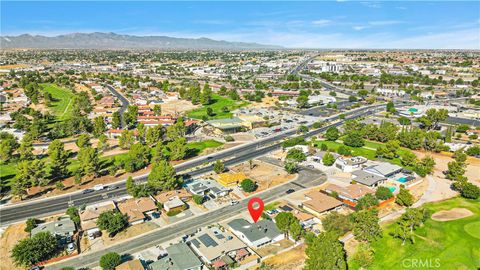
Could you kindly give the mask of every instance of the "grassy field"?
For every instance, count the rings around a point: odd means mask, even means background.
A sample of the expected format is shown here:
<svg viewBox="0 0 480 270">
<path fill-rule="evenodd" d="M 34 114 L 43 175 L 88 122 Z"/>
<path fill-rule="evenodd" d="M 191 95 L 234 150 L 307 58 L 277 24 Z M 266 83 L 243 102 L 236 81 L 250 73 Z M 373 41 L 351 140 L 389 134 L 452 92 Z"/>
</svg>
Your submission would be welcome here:
<svg viewBox="0 0 480 270">
<path fill-rule="evenodd" d="M 69 117 L 72 109 L 72 102 L 74 95 L 70 90 L 63 88 L 57 86 L 53 84 L 42 84 L 43 90 L 51 94 L 53 99 L 49 108 L 55 116 L 57 116 L 59 120 L 63 120 Z"/>
<path fill-rule="evenodd" d="M 388 234 L 393 228 L 393 223 L 384 227 L 384 237 L 371 245 L 375 251 L 375 258 L 374 263 L 367 269 L 425 269 L 429 268 L 444 269 L 478 269 L 480 265 L 480 200 L 469 200 L 458 197 L 452 199 L 440 202 L 427 204 L 423 206 L 434 213 L 441 210 L 448 210 L 454 208 L 466 208 L 473 212 L 473 216 L 455 220 L 443 222 L 428 219 L 424 226 L 415 231 L 415 244 L 407 243 L 403 246 L 401 240 L 395 239 Z M 411 266 L 414 259 L 425 264 L 423 265 L 418 264 L 416 268 Z M 358 269 L 354 262 L 350 261 L 349 264 L 351 269 Z"/>
<path fill-rule="evenodd" d="M 315 144 L 318 148 L 322 144 L 327 145 L 328 149 L 335 151 L 341 146 L 344 146 L 352 151 L 352 155 L 357 156 L 362 156 L 370 160 L 376 160 L 375 150 L 383 144 L 381 143 L 369 141 L 365 141 L 364 147 L 357 147 L 359 148 L 346 146 L 343 143 L 330 141 L 316 141 Z M 385 161 L 404 167 L 401 163 L 400 158 L 396 158 L 392 159 L 385 159 Z M 403 148 L 398 149 L 398 154 L 400 155 L 410 150 Z M 407 168 L 410 169 L 412 168 Z"/>
<path fill-rule="evenodd" d="M 244 101 L 235 101 L 231 99 L 213 94 L 213 100 L 212 104 L 204 106 L 200 108 L 187 112 L 187 116 L 191 118 L 200 119 L 207 117 L 207 119 L 217 119 L 228 118 L 232 117 L 232 113 L 230 111 L 243 107 L 249 104 L 248 102 Z M 216 115 L 210 116 L 207 115 L 207 108 L 211 108 Z M 226 107 L 229 109 L 229 112 L 223 112 L 221 108 Z"/>
<path fill-rule="evenodd" d="M 204 140 L 206 141 L 196 142 L 192 142 L 187 144 L 187 148 L 190 149 L 195 149 L 199 153 L 206 149 L 207 148 L 213 148 L 218 147 L 223 145 L 223 143 L 213 140 Z"/>
</svg>

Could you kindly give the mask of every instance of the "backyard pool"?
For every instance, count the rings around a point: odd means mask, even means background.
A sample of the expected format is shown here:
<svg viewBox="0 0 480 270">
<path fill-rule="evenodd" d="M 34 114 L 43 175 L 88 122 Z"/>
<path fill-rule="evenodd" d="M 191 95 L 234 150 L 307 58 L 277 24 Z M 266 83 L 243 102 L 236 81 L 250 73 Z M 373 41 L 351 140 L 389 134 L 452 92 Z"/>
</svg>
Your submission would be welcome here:
<svg viewBox="0 0 480 270">
<path fill-rule="evenodd" d="M 401 177 L 396 180 L 399 182 L 404 183 L 408 182 L 408 179 L 405 177 Z"/>
<path fill-rule="evenodd" d="M 388 188 L 392 193 L 394 193 L 396 189 L 396 187 L 390 186 L 386 188 Z"/>
</svg>

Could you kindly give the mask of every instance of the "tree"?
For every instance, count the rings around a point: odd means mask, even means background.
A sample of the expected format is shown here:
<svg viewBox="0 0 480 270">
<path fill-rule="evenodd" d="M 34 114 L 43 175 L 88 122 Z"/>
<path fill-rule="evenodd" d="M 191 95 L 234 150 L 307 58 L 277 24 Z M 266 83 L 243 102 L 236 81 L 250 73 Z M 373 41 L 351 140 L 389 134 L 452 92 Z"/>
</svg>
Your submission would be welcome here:
<svg viewBox="0 0 480 270">
<path fill-rule="evenodd" d="M 347 269 L 346 254 L 342 244 L 338 241 L 337 234 L 332 232 L 323 232 L 309 242 L 305 252 L 307 256 L 304 269 L 307 270 L 316 270 L 320 269 L 339 270 L 343 270 Z"/>
<path fill-rule="evenodd" d="M 201 205 L 204 201 L 204 196 L 194 194 L 192 197 L 193 201 L 198 205 Z"/>
<path fill-rule="evenodd" d="M 88 134 L 81 134 L 77 139 L 76 141 L 76 145 L 80 148 L 85 148 L 83 147 L 91 146 L 90 139 Z"/>
<path fill-rule="evenodd" d="M 414 208 L 407 208 L 405 212 L 401 216 L 396 223 L 393 231 L 391 234 L 393 237 L 402 239 L 403 243 L 401 244 L 404 245 L 407 239 L 414 243 L 414 239 L 413 234 L 415 229 L 423 225 L 423 224 L 429 216 L 429 212 L 424 209 Z"/>
<path fill-rule="evenodd" d="M 174 125 L 171 125 L 167 128 L 166 133 L 168 140 L 172 141 L 181 137 L 184 137 L 186 132 L 186 128 L 184 123 L 183 118 L 179 117 Z"/>
<path fill-rule="evenodd" d="M 335 161 L 335 157 L 330 152 L 326 152 L 323 157 L 322 159 L 322 163 L 326 166 L 331 166 L 333 165 Z"/>
<path fill-rule="evenodd" d="M 147 130 L 145 137 L 145 142 L 146 140 L 147 145 L 151 146 L 155 145 L 160 142 L 161 143 L 162 138 L 164 134 L 164 130 L 162 126 L 160 125 L 156 126 L 155 126 L 148 129 Z"/>
<path fill-rule="evenodd" d="M 411 120 L 408 118 L 404 116 L 401 116 L 397 119 L 398 121 L 401 125 L 406 126 L 411 124 Z"/>
<path fill-rule="evenodd" d="M 410 206 L 413 204 L 413 197 L 407 189 L 406 189 L 402 186 L 400 186 L 400 190 L 398 194 L 397 195 L 395 202 L 400 205 L 409 207 Z"/>
<path fill-rule="evenodd" d="M 284 233 L 284 234 L 288 234 L 288 232 L 290 229 L 291 224 L 299 221 L 293 215 L 292 213 L 288 212 L 281 212 L 275 216 L 275 223 L 278 229 Z"/>
<path fill-rule="evenodd" d="M 386 106 L 386 111 L 391 113 L 395 113 L 396 111 L 394 103 L 391 101 L 389 101 Z"/>
<path fill-rule="evenodd" d="M 304 235 L 305 230 L 303 228 L 300 223 L 296 218 L 295 221 L 296 222 L 291 223 L 290 228 L 290 235 L 295 241 L 299 240 L 302 235 Z"/>
<path fill-rule="evenodd" d="M 174 169 L 168 162 L 164 160 L 160 160 L 160 161 L 154 164 L 150 173 L 147 181 L 148 185 L 157 190 L 169 190 L 174 189 L 180 185 L 181 181 L 177 177 Z"/>
<path fill-rule="evenodd" d="M 224 163 L 219 160 L 217 160 L 214 164 L 213 168 L 214 172 L 218 174 L 224 172 L 225 168 Z"/>
<path fill-rule="evenodd" d="M 379 221 L 378 214 L 377 210 L 362 210 L 358 212 L 353 214 L 353 229 L 354 235 L 356 240 L 363 241 L 371 242 L 382 236 L 382 231 L 378 223 Z"/>
<path fill-rule="evenodd" d="M 465 169 L 465 165 L 462 163 L 456 161 L 452 161 L 447 164 L 448 168 L 446 176 L 447 179 L 454 180 L 462 180 L 464 177 Z"/>
<path fill-rule="evenodd" d="M 103 151 L 109 147 L 108 142 L 108 138 L 105 134 L 101 134 L 98 138 L 97 149 L 99 149 L 99 151 Z"/>
<path fill-rule="evenodd" d="M 287 159 L 292 160 L 297 162 L 301 162 L 306 160 L 306 156 L 304 152 L 301 149 L 293 148 L 289 150 L 286 156 Z"/>
<path fill-rule="evenodd" d="M 325 134 L 326 139 L 330 141 L 335 141 L 340 137 L 340 133 L 336 127 L 331 127 L 329 128 L 328 128 Z"/>
<path fill-rule="evenodd" d="M 169 156 L 170 160 L 180 160 L 185 158 L 187 154 L 187 146 L 186 139 L 183 137 L 178 137 L 173 141 L 167 144 L 167 148 L 169 151 Z"/>
<path fill-rule="evenodd" d="M 33 158 L 33 153 L 32 138 L 28 133 L 26 134 L 25 134 L 20 145 L 20 146 L 17 150 L 21 160 L 25 160 Z"/>
<path fill-rule="evenodd" d="M 138 170 L 148 165 L 150 157 L 150 152 L 148 147 L 143 145 L 139 143 L 132 145 L 128 153 L 127 159 L 125 161 L 125 170 L 128 172 L 133 172 Z"/>
<path fill-rule="evenodd" d="M 114 252 L 110 252 L 108 253 L 107 253 L 100 258 L 100 267 L 104 270 L 115 270 L 115 269 L 121 262 L 121 256 L 118 254 Z"/>
<path fill-rule="evenodd" d="M 360 147 L 364 146 L 365 143 L 361 133 L 357 131 L 353 131 L 348 133 L 344 140 L 344 144 L 348 146 L 355 147 Z"/>
<path fill-rule="evenodd" d="M 36 263 L 47 260 L 51 258 L 56 254 L 57 250 L 57 239 L 49 232 L 40 232 L 30 238 L 26 238 L 20 241 L 16 244 L 12 250 L 12 257 L 16 265 L 19 265 L 27 267 Z"/>
<path fill-rule="evenodd" d="M 124 113 L 124 121 L 128 128 L 132 128 L 133 127 L 137 124 L 138 110 L 138 106 L 133 105 L 129 105 L 127 109 L 127 112 Z"/>
<path fill-rule="evenodd" d="M 423 158 L 414 165 L 414 170 L 419 176 L 424 177 L 428 174 L 431 174 L 433 171 L 435 164 L 436 164 L 434 159 L 430 156 L 426 156 Z"/>
<path fill-rule="evenodd" d="M 215 113 L 211 107 L 207 107 L 206 112 L 208 116 L 214 116 L 215 114 Z"/>
<path fill-rule="evenodd" d="M 378 205 L 378 200 L 373 194 L 369 193 L 365 195 L 358 200 L 356 207 L 357 210 L 369 209 L 370 208 Z"/>
<path fill-rule="evenodd" d="M 68 156 L 69 156 L 69 152 L 65 150 L 64 145 L 60 140 L 54 140 L 49 145 L 47 154 L 48 154 L 50 162 L 50 172 L 51 176 L 55 179 L 59 179 L 64 177 L 68 174 L 68 170 L 67 166 L 69 165 Z"/>
<path fill-rule="evenodd" d="M 401 162 L 403 166 L 407 166 L 410 167 L 415 165 L 418 161 L 417 157 L 416 156 L 413 152 L 409 151 L 405 151 L 401 156 Z"/>
<path fill-rule="evenodd" d="M 157 104 L 155 104 L 153 110 L 153 111 L 156 116 L 160 116 L 162 112 L 161 105 Z"/>
<path fill-rule="evenodd" d="M 460 193 L 462 197 L 475 200 L 479 198 L 480 196 L 480 188 L 474 184 L 471 183 L 466 181 L 461 181 L 460 188 Z"/>
<path fill-rule="evenodd" d="M 119 232 L 123 230 L 128 224 L 128 216 L 123 214 L 116 210 L 110 210 L 100 214 L 96 222 L 98 228 L 102 230 L 106 230 L 110 235 L 114 235 Z"/>
<path fill-rule="evenodd" d="M 381 187 L 378 187 L 375 193 L 375 197 L 380 200 L 385 200 L 389 199 L 393 197 L 393 194 L 389 188 L 383 186 L 379 186 Z"/>
<path fill-rule="evenodd" d="M 294 173 L 298 172 L 298 166 L 295 162 L 291 162 L 287 161 L 286 163 L 285 161 L 284 167 L 286 171 L 290 174 L 294 174 Z"/>
<path fill-rule="evenodd" d="M 205 83 L 203 90 L 200 97 L 200 101 L 202 104 L 203 105 L 208 105 L 212 103 L 212 92 L 211 88 L 210 88 L 208 83 Z"/>
<path fill-rule="evenodd" d="M 135 139 L 133 131 L 125 130 L 123 130 L 119 138 L 119 144 L 120 148 L 124 149 L 128 149 L 130 148 L 132 144 L 134 144 Z"/>
<path fill-rule="evenodd" d="M 101 135 L 106 131 L 106 125 L 105 120 L 103 116 L 97 116 L 99 117 L 95 117 L 93 123 L 93 135 L 97 138 Z"/>
<path fill-rule="evenodd" d="M 119 112 L 117 111 L 115 111 L 112 115 L 112 124 L 111 122 L 112 128 L 117 129 L 119 129 L 121 126 L 121 116 Z"/>
<path fill-rule="evenodd" d="M 372 264 L 372 263 L 374 259 L 374 249 L 367 243 L 360 243 L 357 248 L 356 252 L 353 255 L 353 260 L 357 262 L 361 268 L 361 269 L 365 269 Z"/>
<path fill-rule="evenodd" d="M 24 231 L 29 233 L 35 228 L 37 224 L 37 220 L 34 218 L 29 218 L 28 220 L 27 218 L 26 225 Z"/>
<path fill-rule="evenodd" d="M 0 161 L 1 163 L 5 163 L 11 159 L 15 150 L 19 147 L 17 140 L 13 135 L 6 132 L 0 132 Z"/>
<path fill-rule="evenodd" d="M 309 104 L 308 105 L 309 97 L 304 95 L 299 95 L 296 100 L 298 104 L 297 106 L 300 108 L 307 108 Z"/>
<path fill-rule="evenodd" d="M 99 171 L 100 167 L 100 163 L 97 149 L 90 147 L 81 148 L 78 154 L 78 160 L 80 164 L 79 169 L 85 175 L 93 175 L 96 177 Z"/>
<path fill-rule="evenodd" d="M 252 192 L 256 190 L 257 186 L 255 182 L 254 183 L 251 179 L 245 178 L 247 179 L 242 180 L 240 184 L 241 188 L 246 192 Z"/>
<path fill-rule="evenodd" d="M 66 213 L 75 224 L 79 225 L 80 223 L 80 219 L 79 215 L 78 210 L 76 207 L 72 206 L 68 208 L 67 209 Z"/>
<path fill-rule="evenodd" d="M 350 156 L 352 155 L 352 151 L 350 149 L 343 145 L 342 145 L 337 149 L 337 153 L 344 156 Z M 324 151 L 328 149 L 328 148 L 325 144 L 326 149 Z"/>
<path fill-rule="evenodd" d="M 325 231 L 330 232 L 335 232 L 339 234 L 337 235 L 343 235 L 349 231 L 352 230 L 352 224 L 350 218 L 335 211 L 334 211 L 326 215 L 322 220 L 322 224 Z"/>
</svg>

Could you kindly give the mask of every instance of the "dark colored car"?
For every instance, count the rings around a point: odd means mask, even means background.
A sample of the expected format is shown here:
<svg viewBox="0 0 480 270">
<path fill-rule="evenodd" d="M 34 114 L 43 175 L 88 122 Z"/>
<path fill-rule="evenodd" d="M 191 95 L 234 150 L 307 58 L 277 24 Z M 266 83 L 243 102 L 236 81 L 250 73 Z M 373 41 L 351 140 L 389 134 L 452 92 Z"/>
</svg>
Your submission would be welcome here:
<svg viewBox="0 0 480 270">
<path fill-rule="evenodd" d="M 94 190 L 92 189 L 86 189 L 84 190 L 83 190 L 82 194 L 86 194 L 94 192 Z"/>
<path fill-rule="evenodd" d="M 288 189 L 286 192 L 286 194 L 290 194 L 296 191 L 293 189 Z"/>
<path fill-rule="evenodd" d="M 107 188 L 107 192 L 108 191 L 114 190 L 120 188 L 117 186 L 108 186 Z"/>
</svg>

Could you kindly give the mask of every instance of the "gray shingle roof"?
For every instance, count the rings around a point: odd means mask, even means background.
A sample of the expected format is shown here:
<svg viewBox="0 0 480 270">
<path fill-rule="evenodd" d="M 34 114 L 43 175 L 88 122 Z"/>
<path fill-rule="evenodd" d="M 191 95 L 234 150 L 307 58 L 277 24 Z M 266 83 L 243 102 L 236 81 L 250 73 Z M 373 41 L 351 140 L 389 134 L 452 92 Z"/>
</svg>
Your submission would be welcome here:
<svg viewBox="0 0 480 270">
<path fill-rule="evenodd" d="M 235 219 L 227 224 L 234 230 L 242 232 L 251 242 L 261 239 L 265 237 L 272 239 L 282 234 L 277 228 L 275 224 L 269 220 L 259 220 L 257 223 L 253 224 L 250 223 L 244 219 Z"/>
</svg>

